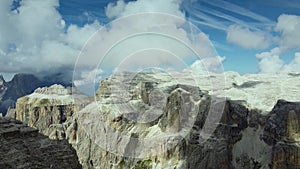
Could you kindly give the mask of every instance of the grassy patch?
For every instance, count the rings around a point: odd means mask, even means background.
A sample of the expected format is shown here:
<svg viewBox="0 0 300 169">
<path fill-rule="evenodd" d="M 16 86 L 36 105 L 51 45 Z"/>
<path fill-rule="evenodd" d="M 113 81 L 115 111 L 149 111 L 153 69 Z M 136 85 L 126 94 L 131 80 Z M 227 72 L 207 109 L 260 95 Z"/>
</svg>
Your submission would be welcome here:
<svg viewBox="0 0 300 169">
<path fill-rule="evenodd" d="M 151 161 L 152 160 L 143 160 L 145 161 L 140 161 L 131 169 L 151 169 L 152 168 Z"/>
<path fill-rule="evenodd" d="M 40 103 L 41 105 L 50 104 L 49 100 L 47 99 L 43 99 L 39 101 L 41 102 Z"/>
</svg>

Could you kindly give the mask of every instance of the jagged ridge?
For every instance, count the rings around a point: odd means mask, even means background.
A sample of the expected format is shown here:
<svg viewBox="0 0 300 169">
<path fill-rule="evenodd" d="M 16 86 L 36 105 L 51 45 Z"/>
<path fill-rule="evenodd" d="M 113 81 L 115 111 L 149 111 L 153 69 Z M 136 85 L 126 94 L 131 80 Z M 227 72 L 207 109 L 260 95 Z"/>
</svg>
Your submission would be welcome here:
<svg viewBox="0 0 300 169">
<path fill-rule="evenodd" d="M 176 82 L 170 82 L 167 77 L 155 74 L 141 74 L 133 77 L 123 79 L 118 77 L 109 78 L 101 82 L 97 95 L 97 102 L 93 102 L 78 112 L 73 114 L 64 122 L 52 121 L 48 126 L 38 126 L 46 121 L 42 118 L 35 119 L 31 125 L 38 128 L 43 132 L 48 131 L 56 134 L 50 134 L 51 138 L 58 139 L 67 139 L 76 150 L 80 161 L 84 168 L 146 168 L 219 168 L 223 169 L 240 168 L 274 169 L 285 168 L 298 169 L 300 165 L 299 136 L 300 103 L 295 103 L 279 100 L 272 109 L 269 108 L 275 98 L 263 101 L 268 105 L 263 106 L 243 101 L 223 100 L 224 108 L 216 111 L 222 115 L 217 121 L 211 120 L 217 124 L 212 134 L 207 138 L 202 131 L 209 131 L 210 127 L 205 127 L 206 120 L 209 115 L 209 108 L 211 104 L 223 104 L 213 101 L 218 99 L 214 96 L 210 96 L 211 88 L 205 80 L 200 84 L 200 88 L 188 85 L 189 81 L 180 80 Z M 229 72 L 228 79 L 234 79 L 225 83 L 225 90 L 232 99 L 241 98 L 253 98 L 256 93 L 250 93 L 258 89 L 266 88 L 269 84 L 267 80 L 252 76 L 249 81 L 259 81 L 259 83 L 245 83 L 245 79 Z M 182 137 L 171 135 L 165 140 L 161 140 L 161 147 L 155 147 L 155 151 L 144 149 L 144 145 L 140 145 L 138 141 L 149 138 L 149 145 L 158 141 L 154 137 L 172 133 L 181 132 L 184 129 L 191 129 Z M 40 108 L 49 109 L 50 105 L 36 105 L 27 109 L 17 108 L 17 116 L 24 116 L 23 120 L 30 118 L 30 114 L 41 113 Z M 107 151 L 118 147 L 124 155 L 134 156 L 151 155 L 140 159 L 119 156 Z M 163 106 L 161 111 L 154 109 L 154 114 L 147 114 L 153 105 Z M 195 117 L 190 109 L 192 104 L 198 104 Z M 294 77 L 288 81 L 293 85 L 297 85 L 298 77 Z M 113 137 L 112 132 L 119 131 L 124 137 Z M 286 98 L 298 99 L 296 95 L 289 96 L 285 95 L 280 95 Z M 185 109 L 190 115 L 186 116 L 182 115 L 181 109 Z M 155 97 L 151 96 L 151 91 L 155 91 L 160 90 Z M 31 102 L 22 101 L 22 106 L 31 105 Z M 138 122 L 149 119 L 156 119 L 142 124 Z M 128 103 L 139 111 L 134 112 L 132 108 L 128 108 Z M 126 99 L 118 98 L 118 94 L 124 94 Z M 50 112 L 46 112 L 47 116 L 58 116 Z M 106 123 L 98 123 L 100 118 Z M 185 123 L 194 118 L 193 123 Z M 175 144 L 175 147 L 170 146 L 168 142 Z M 264 91 L 261 95 L 266 95 L 268 91 Z M 100 143 L 108 139 L 104 145 Z M 270 97 L 274 94 L 271 90 Z M 117 87 L 121 84 L 126 86 Z M 202 90 L 207 88 L 207 92 Z M 193 102 L 187 98 L 192 98 Z M 57 112 L 62 112 L 57 108 Z M 109 128 L 103 124 L 108 124 Z M 191 119 L 185 117 L 192 117 Z"/>
</svg>

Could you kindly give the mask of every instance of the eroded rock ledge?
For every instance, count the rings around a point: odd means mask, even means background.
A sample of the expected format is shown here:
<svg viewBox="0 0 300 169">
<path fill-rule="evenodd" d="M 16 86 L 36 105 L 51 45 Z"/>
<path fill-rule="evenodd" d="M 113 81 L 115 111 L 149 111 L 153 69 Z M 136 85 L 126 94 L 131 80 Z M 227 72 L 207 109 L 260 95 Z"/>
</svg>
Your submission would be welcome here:
<svg viewBox="0 0 300 169">
<path fill-rule="evenodd" d="M 13 119 L 7 118 L 0 118 L 0 159 L 0 168 L 3 169 L 27 168 L 36 169 L 53 169 L 57 168 L 74 169 L 78 169 L 82 168 L 78 160 L 75 149 L 65 140 L 51 140 L 46 136 L 39 133 L 37 129 L 31 128 L 19 121 Z"/>
<path fill-rule="evenodd" d="M 280 169 L 284 168 L 295 169 L 300 169 L 300 140 L 299 136 L 300 130 L 300 103 L 279 100 L 271 111 L 258 109 L 248 105 L 247 101 L 222 99 L 218 96 L 211 96 L 209 92 L 182 81 L 172 82 L 166 77 L 148 74 L 141 74 L 131 78 L 125 78 L 115 77 L 106 79 L 102 81 L 96 95 L 96 100 L 78 111 L 74 105 L 61 110 L 60 106 L 68 106 L 74 104 L 33 104 L 25 97 L 18 100 L 16 113 L 16 117 L 28 123 L 53 139 L 66 139 L 76 150 L 80 162 L 84 168 L 94 168 L 107 169 L 111 168 L 128 169 L 150 168 L 207 169 L 213 168 L 228 169 Z M 242 87 L 242 93 L 254 91 L 253 86 L 229 83 L 233 86 L 226 91 L 233 91 L 232 98 L 237 95 L 237 89 Z M 34 103 L 41 103 L 38 96 Z M 166 139 L 155 139 L 165 135 Z M 262 82 L 254 85 L 263 85 L 266 83 Z M 213 106 L 218 107 L 211 112 Z M 203 89 L 210 89 L 204 85 Z M 66 120 L 59 120 L 65 116 Z M 250 89 L 246 91 L 245 86 Z M 253 94 L 247 97 L 252 98 Z"/>
</svg>

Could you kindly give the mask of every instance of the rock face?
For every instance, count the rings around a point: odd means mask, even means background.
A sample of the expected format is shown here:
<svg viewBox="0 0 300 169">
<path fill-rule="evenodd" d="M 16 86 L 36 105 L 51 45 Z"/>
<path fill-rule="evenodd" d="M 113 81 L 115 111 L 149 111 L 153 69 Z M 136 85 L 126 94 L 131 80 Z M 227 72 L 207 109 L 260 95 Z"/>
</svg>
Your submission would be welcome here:
<svg viewBox="0 0 300 169">
<path fill-rule="evenodd" d="M 56 74 L 42 78 L 39 78 L 33 75 L 29 74 L 16 74 L 11 81 L 7 82 L 6 82 L 1 74 L 0 79 L 0 112 L 4 115 L 6 115 L 8 108 L 15 108 L 15 103 L 18 98 L 29 94 L 33 92 L 36 88 L 41 87 L 50 86 L 54 84 L 61 84 L 65 86 L 72 86 L 72 85 L 71 81 L 68 82 L 61 78 L 60 78 L 59 74 Z"/>
<path fill-rule="evenodd" d="M 5 82 L 3 75 L 0 75 L 0 85 L 3 85 Z"/>
<path fill-rule="evenodd" d="M 265 142 L 273 146 L 272 163 L 272 169 L 278 169 L 284 168 L 295 169 L 300 168 L 300 147 L 299 149 L 300 141 L 300 103 L 291 103 L 281 100 L 280 99 L 270 114 L 270 117 L 266 124 L 264 131 L 263 140 L 264 138 Z"/>
<path fill-rule="evenodd" d="M 71 118 L 74 113 L 78 111 L 92 100 L 87 96 L 83 95 L 74 88 L 66 88 L 61 85 L 54 85 L 50 87 L 40 88 L 36 89 L 32 94 L 19 98 L 16 104 L 16 109 L 15 111 L 16 119 L 26 123 L 27 124 L 32 127 L 39 129 L 40 132 L 49 136 L 54 139 L 59 138 L 64 138 L 64 132 L 56 129 L 64 130 L 61 125 L 68 119 Z"/>
<path fill-rule="evenodd" d="M 42 168 L 47 169 L 57 168 L 74 169 L 78 169 L 82 168 L 78 161 L 76 154 L 76 152 L 66 140 L 50 140 L 48 137 L 41 134 L 35 129 L 28 126 L 19 121 L 7 118 L 0 118 L 0 142 L 1 140 L 0 149 L 0 168 L 5 169 L 25 168 L 40 169 Z"/>
<path fill-rule="evenodd" d="M 36 97 L 40 89 L 33 94 L 18 100 L 16 114 L 19 119 L 38 129 L 52 138 L 68 140 L 76 150 L 80 162 L 84 168 L 97 168 L 104 169 L 108 168 L 129 169 L 149 168 L 206 169 L 218 168 L 223 169 L 275 169 L 284 168 L 299 169 L 300 153 L 299 141 L 300 123 L 300 102 L 289 102 L 281 100 L 274 102 L 277 98 L 276 92 L 264 90 L 259 93 L 256 92 L 270 85 L 268 79 L 280 81 L 273 76 L 266 78 L 264 74 L 259 77 L 249 75 L 249 82 L 244 78 L 232 73 L 225 74 L 227 80 L 223 87 L 209 84 L 207 78 L 215 83 L 223 79 L 216 75 L 208 77 L 202 77 L 198 83 L 200 87 L 196 87 L 188 76 L 176 74 L 177 80 L 173 81 L 169 75 L 163 74 L 149 74 L 144 73 L 136 74 L 124 73 L 102 81 L 96 94 L 95 101 L 76 109 L 65 107 L 65 113 L 61 113 L 60 106 L 69 106 L 67 102 L 62 103 L 60 97 L 52 97 L 51 104 L 43 104 L 42 98 L 54 95 L 61 90 L 51 90 L 42 97 Z M 286 93 L 279 93 L 280 97 L 294 101 L 300 100 L 299 95 L 287 95 L 294 92 L 287 91 Z M 298 84 L 299 76 L 293 76 L 288 79 L 292 91 Z M 256 95 L 264 97 L 259 105 Z M 222 89 L 231 99 L 222 99 L 224 95 Z M 279 90 L 286 89 L 282 85 Z M 43 91 L 49 91 L 46 87 Z"/>
</svg>

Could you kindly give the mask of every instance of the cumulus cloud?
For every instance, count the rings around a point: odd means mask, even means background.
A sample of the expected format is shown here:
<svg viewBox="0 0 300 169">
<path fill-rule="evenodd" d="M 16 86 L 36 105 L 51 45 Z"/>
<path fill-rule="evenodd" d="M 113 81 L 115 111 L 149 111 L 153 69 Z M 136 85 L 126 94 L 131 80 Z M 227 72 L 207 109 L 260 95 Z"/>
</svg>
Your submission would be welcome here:
<svg viewBox="0 0 300 169">
<path fill-rule="evenodd" d="M 283 51 L 287 51 L 291 49 L 300 49 L 300 16 L 295 15 L 291 15 L 283 14 L 278 17 L 278 21 L 274 30 L 280 33 L 280 37 L 278 38 L 278 42 L 279 46 Z"/>
<path fill-rule="evenodd" d="M 221 72 L 223 71 L 221 63 L 225 61 L 226 59 L 226 57 L 216 56 L 218 57 L 215 57 L 205 58 L 201 60 L 197 60 L 190 66 L 192 71 L 194 72 L 203 73 L 208 73 L 208 70 L 214 70 L 214 72 Z"/>
<path fill-rule="evenodd" d="M 300 53 L 298 52 L 297 51 L 294 55 L 294 58 L 289 64 L 285 65 L 284 64 L 283 71 L 288 72 L 300 72 Z"/>
<path fill-rule="evenodd" d="M 261 73 L 273 73 L 281 71 L 284 64 L 284 62 L 280 59 L 278 55 L 269 55 L 271 56 L 264 57 L 264 58 L 260 60 L 259 65 L 259 67 L 261 71 Z"/>
<path fill-rule="evenodd" d="M 268 52 L 263 52 L 256 55 L 256 56 L 259 61 L 259 65 L 260 73 L 267 73 L 286 72 L 300 72 L 300 53 L 298 52 L 297 51 L 294 55 L 294 59 L 289 63 L 285 63 L 280 57 L 281 54 L 282 56 L 282 51 L 279 47 L 275 47 L 277 48 L 274 48 Z"/>
<path fill-rule="evenodd" d="M 279 35 L 276 38 L 275 45 L 278 45 L 272 49 L 268 52 L 263 52 L 256 55 L 257 59 L 259 60 L 259 64 L 260 72 L 262 73 L 285 72 L 300 72 L 299 52 L 295 52 L 293 60 L 289 63 L 285 63 L 281 56 L 289 51 L 294 50 L 300 49 L 300 32 L 298 31 L 300 28 L 300 16 L 283 14 L 278 17 L 278 21 L 274 29 Z"/>
<path fill-rule="evenodd" d="M 282 51 L 281 50 L 280 48 L 276 47 L 272 49 L 268 52 L 264 52 L 257 54 L 256 55 L 257 60 L 258 59 L 262 59 L 267 57 L 276 55 L 280 55 Z"/>
<path fill-rule="evenodd" d="M 107 17 L 116 20 L 105 26 L 101 25 L 96 19 L 93 23 L 80 27 L 76 25 L 67 25 L 58 11 L 59 5 L 59 0 L 24 0 L 20 1 L 20 6 L 15 9 L 11 10 L 12 0 L 0 0 L 0 20 L 1 24 L 0 31 L 0 72 L 13 73 L 23 72 L 32 73 L 42 73 L 66 70 L 73 71 L 75 63 L 74 78 L 76 85 L 90 84 L 94 79 L 99 80 L 104 72 L 112 71 L 119 67 L 153 67 L 162 65 L 179 68 L 178 65 L 185 66 L 186 61 L 196 61 L 203 58 L 203 64 L 213 71 L 215 70 L 214 66 L 220 66 L 218 59 L 212 59 L 218 56 L 208 36 L 199 30 L 194 26 L 187 22 L 184 13 L 180 10 L 181 0 L 154 0 L 150 1 L 146 0 L 142 0 L 132 1 L 127 3 L 122 0 L 120 0 L 115 3 L 109 3 L 106 9 L 106 13 Z"/>
<path fill-rule="evenodd" d="M 45 0 L 41 1 L 35 0 L 22 0 L 19 7 L 11 11 L 12 0 L 4 0 L 0 2 L 0 20 L 1 24 L 0 31 L 0 56 L 1 60 L 0 65 L 0 72 L 15 73 L 22 72 L 33 73 L 62 71 L 59 69 L 72 69 L 72 68 L 79 53 L 86 40 L 101 26 L 96 20 L 93 24 L 78 27 L 74 25 L 67 27 L 59 12 L 57 10 L 59 4 L 58 0 Z"/>
<path fill-rule="evenodd" d="M 106 11 L 106 15 L 110 18 L 116 18 L 129 15 L 147 12 L 157 12 L 166 13 L 177 16 L 182 17 L 184 17 L 184 15 L 180 10 L 179 11 L 182 0 L 150 0 L 152 1 L 146 0 L 141 0 L 129 2 L 127 4 L 122 0 L 120 0 L 115 3 L 111 3 L 107 5 Z"/>
<path fill-rule="evenodd" d="M 262 31 L 253 31 L 247 28 L 237 25 L 232 25 L 228 27 L 227 32 L 227 41 L 245 48 L 252 49 L 264 49 L 270 46 L 271 40 L 271 36 L 266 33 Z"/>
<path fill-rule="evenodd" d="M 259 66 L 261 73 L 267 73 L 286 72 L 300 72 L 300 52 L 299 54 L 298 52 L 294 54 L 294 58 L 291 62 L 287 64 L 281 59 L 279 55 L 270 55 L 263 58 L 259 60 Z"/>
<path fill-rule="evenodd" d="M 103 72 L 104 74 L 103 70 L 99 69 L 95 69 L 90 71 L 85 71 L 81 73 L 81 78 L 74 81 L 75 84 L 79 86 L 85 85 L 88 84 L 94 84 L 96 82 L 101 80 L 102 76 Z"/>
<path fill-rule="evenodd" d="M 256 54 L 256 57 L 259 61 L 258 66 L 260 70 L 260 73 L 273 73 L 282 71 L 283 65 L 284 67 L 284 61 L 278 56 L 280 56 L 282 52 L 280 49 L 280 48 L 277 47 L 272 49 L 268 52 L 264 52 Z"/>
<path fill-rule="evenodd" d="M 195 61 L 202 59 L 207 61 L 202 63 L 208 68 L 208 71 L 216 71 L 215 65 L 220 67 L 219 59 L 212 59 L 218 56 L 208 36 L 189 23 L 185 19 L 184 14 L 180 9 L 181 1 L 175 0 L 164 0 L 166 1 L 154 0 L 151 1 L 145 0 L 132 1 L 127 3 L 121 0 L 107 5 L 106 12 L 107 17 L 116 19 L 98 31 L 87 43 L 80 56 L 75 69 L 75 74 L 80 74 L 80 69 L 88 67 L 91 71 L 95 69 L 100 69 L 114 73 L 125 70 L 136 71 L 150 67 L 159 67 L 168 70 L 175 68 L 175 70 L 182 70 L 190 66 L 185 62 L 190 61 Z M 219 62 L 214 64 L 212 62 Z"/>
</svg>

